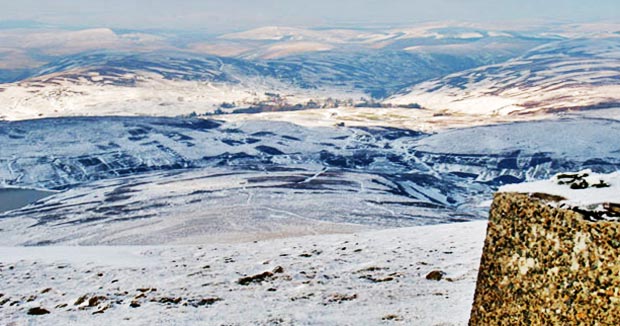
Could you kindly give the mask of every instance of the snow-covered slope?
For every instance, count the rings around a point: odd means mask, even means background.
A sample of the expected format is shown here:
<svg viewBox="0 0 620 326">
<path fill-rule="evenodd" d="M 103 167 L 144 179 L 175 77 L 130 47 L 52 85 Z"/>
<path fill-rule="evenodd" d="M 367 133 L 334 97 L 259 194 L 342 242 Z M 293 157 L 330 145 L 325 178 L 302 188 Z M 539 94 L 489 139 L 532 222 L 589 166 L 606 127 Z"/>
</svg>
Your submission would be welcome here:
<svg viewBox="0 0 620 326">
<path fill-rule="evenodd" d="M 531 158 L 545 163 L 554 160 L 584 164 L 596 164 L 597 160 L 615 165 L 615 138 L 618 133 L 617 120 L 575 117 L 558 120 L 506 124 L 441 132 L 429 137 L 417 132 L 379 127 L 369 128 L 337 128 L 331 127 L 309 128 L 281 122 L 255 121 L 223 123 L 211 120 L 153 118 L 92 118 L 50 119 L 1 123 L 0 140 L 3 146 L 0 175 L 4 184 L 56 189 L 87 181 L 126 175 L 139 171 L 218 166 L 262 166 L 269 165 L 289 167 L 299 164 L 317 164 L 329 167 L 372 171 L 376 173 L 415 171 L 419 173 L 431 173 L 441 162 L 458 157 L 482 156 L 496 163 L 479 163 L 489 167 L 480 181 L 486 182 L 503 174 L 502 169 L 515 164 L 499 164 L 503 159 Z M 510 173 L 517 173 L 522 167 L 515 167 Z M 584 141 L 576 142 L 577 137 Z"/>
<path fill-rule="evenodd" d="M 158 173 L 103 181 L 82 185 L 38 201 L 30 206 L 0 215 L 0 245 L 139 245 L 214 243 L 228 241 L 248 241 L 266 238 L 288 237 L 320 233 L 347 233 L 363 230 L 409 226 L 471 220 L 474 216 L 466 216 L 445 205 L 422 196 L 395 193 L 399 185 L 380 175 L 309 166 L 304 169 L 298 165 L 294 168 L 264 171 L 228 167 Z M 440 189 L 425 189 L 429 194 Z"/>
<path fill-rule="evenodd" d="M 620 148 L 615 140 L 620 134 L 618 120 L 594 119 L 563 119 L 458 129 L 441 133 L 422 139 L 416 143 L 417 156 L 436 171 L 443 173 L 453 173 L 479 181 L 490 180 L 500 183 L 515 183 L 548 178 L 559 172 L 590 168 L 599 172 L 612 172 L 618 169 L 618 152 Z"/>
<path fill-rule="evenodd" d="M 0 41 L 5 41 L 6 49 L 0 49 L 0 83 L 0 102 L 4 104 L 0 118 L 12 120 L 56 116 L 95 115 L 171 115 L 213 112 L 224 102 L 246 107 L 271 98 L 265 94 L 278 94 L 290 106 L 329 98 L 358 101 L 361 97 L 383 99 L 410 85 L 467 69 L 505 61 L 549 41 L 548 37 L 523 35 L 469 26 L 448 26 L 443 23 L 414 28 L 382 30 L 303 29 L 272 27 L 202 40 L 197 35 L 132 33 L 105 29 L 65 32 L 44 31 L 38 32 L 0 31 Z M 99 38 L 103 41 L 98 45 L 92 41 Z"/>
<path fill-rule="evenodd" d="M 419 84 L 407 91 L 389 98 L 386 102 L 398 104 L 418 103 L 427 108 L 438 111 L 471 114 L 521 114 L 544 111 L 552 111 L 617 106 L 620 100 L 620 40 L 617 36 L 608 38 L 580 39 L 554 42 L 537 48 L 524 55 L 501 64 L 491 65 L 460 72 L 438 79 Z"/>
<path fill-rule="evenodd" d="M 33 77 L 16 83 L 0 84 L 0 100 L 4 105 L 0 118 L 11 120 L 29 119 L 43 117 L 124 115 L 175 116 L 196 113 L 212 113 L 224 103 L 234 103 L 243 108 L 272 98 L 272 94 L 286 95 L 286 102 L 290 105 L 307 102 L 311 99 L 334 97 L 345 98 L 358 98 L 364 95 L 363 91 L 345 87 L 321 88 L 315 84 L 311 85 L 297 77 L 296 66 L 283 65 L 272 67 L 267 64 L 259 64 L 240 60 L 180 53 L 120 54 L 100 53 L 70 56 L 49 64 L 32 73 Z"/>
<path fill-rule="evenodd" d="M 93 106 L 99 102 L 132 111 L 131 105 L 119 105 L 115 98 L 124 98 L 156 105 L 155 99 L 159 93 L 160 103 L 170 102 L 184 106 L 176 100 L 180 96 L 190 101 L 200 95 L 203 100 L 198 106 L 209 100 L 213 103 L 249 101 L 259 98 L 266 92 L 288 95 L 308 94 L 308 99 L 320 99 L 330 97 L 345 99 L 357 99 L 363 96 L 380 98 L 391 94 L 412 83 L 440 76 L 453 72 L 508 58 L 505 52 L 485 57 L 460 53 L 402 51 L 398 49 L 346 49 L 307 54 L 298 54 L 269 60 L 246 58 L 231 58 L 167 51 L 135 54 L 130 52 L 105 52 L 66 56 L 31 71 L 29 77 L 17 83 L 0 85 L 0 97 L 10 109 L 16 106 L 44 107 L 43 99 L 54 107 L 54 100 L 70 100 L 78 95 L 86 105 Z M 290 50 L 288 45 L 272 45 L 265 53 L 270 56 Z M 296 43 L 289 47 L 304 47 L 309 43 Z M 70 105 L 58 104 L 58 110 Z M 11 110 L 2 114 L 10 118 Z M 167 93 L 180 93 L 177 98 Z M 234 91 L 243 92 L 243 97 Z"/>
<path fill-rule="evenodd" d="M 616 159 L 620 144 L 613 140 L 620 135 L 620 116 L 614 119 L 600 118 L 568 118 L 507 124 L 450 130 L 419 140 L 416 149 L 422 151 L 450 153 L 452 154 L 467 153 L 475 155 L 490 155 L 504 152 L 541 153 L 584 161 L 591 159 Z M 454 141 L 458 139 L 463 139 L 463 141 Z"/>
<path fill-rule="evenodd" d="M 447 131 L 432 135 L 390 128 L 336 127 L 308 128 L 282 122 L 254 121 L 224 123 L 212 120 L 157 118 L 117 118 L 44 119 L 0 124 L 2 150 L 0 161 L 0 176 L 5 185 L 66 190 L 25 208 L 2 214 L 1 237 L 6 244 L 67 243 L 107 244 L 176 243 L 227 239 L 249 233 L 269 237 L 318 232 L 347 232 L 358 229 L 406 226 L 459 221 L 487 217 L 484 203 L 500 185 L 546 178 L 558 172 L 588 168 L 601 172 L 614 172 L 620 165 L 616 140 L 620 132 L 620 124 L 617 120 L 577 117 L 544 121 L 515 123 Z"/>
<path fill-rule="evenodd" d="M 218 166 L 263 166 L 268 165 L 290 167 L 299 164 L 317 164 L 329 167 L 361 170 L 391 174 L 410 171 L 429 173 L 444 161 L 460 157 L 480 157 L 489 161 L 480 165 L 489 167 L 480 181 L 488 181 L 508 171 L 500 171 L 516 164 L 499 163 L 505 159 L 531 158 L 542 163 L 557 160 L 555 169 L 564 164 L 596 164 L 597 160 L 615 165 L 617 147 L 614 140 L 619 133 L 617 120 L 575 117 L 556 120 L 504 124 L 445 131 L 429 136 L 414 131 L 377 127 L 336 128 L 332 127 L 310 128 L 282 122 L 254 121 L 224 123 L 212 120 L 154 118 L 91 118 L 49 119 L 0 123 L 0 141 L 3 146 L 0 175 L 4 184 L 56 189 L 87 181 L 126 175 L 139 171 Z M 510 173 L 517 173 L 522 167 L 517 165 Z"/>
<path fill-rule="evenodd" d="M 261 121 L 254 121 L 235 123 L 223 123 L 216 120 L 163 118 L 91 117 L 80 118 L 46 119 L 0 123 L 0 141 L 3 145 L 1 178 L 4 184 L 52 188 L 62 188 L 82 182 L 132 174 L 141 171 L 165 170 L 217 166 L 253 166 L 265 168 L 272 166 L 292 167 L 297 164 L 322 163 L 335 167 L 352 169 L 366 167 L 379 171 L 399 163 L 395 158 L 392 163 L 385 158 L 387 153 L 401 154 L 421 133 L 412 131 L 387 128 L 338 128 L 334 127 L 306 128 L 288 123 Z"/>
<path fill-rule="evenodd" d="M 414 81 L 419 81 L 481 64 L 480 59 L 455 55 L 438 55 L 391 51 L 353 51 L 349 52 L 327 52 L 319 54 L 291 56 L 286 58 L 268 61 L 257 61 L 178 53 L 124 54 L 92 54 L 71 56 L 49 64 L 32 73 L 33 77 L 16 83 L 0 84 L 0 101 L 5 105 L 0 117 L 9 120 L 59 116 L 94 115 L 142 115 L 171 116 L 185 114 L 214 112 L 223 103 L 233 103 L 242 108 L 273 100 L 273 94 L 278 94 L 287 105 L 304 104 L 312 100 L 319 101 L 331 98 L 345 100 L 385 96 L 393 93 Z"/>
<path fill-rule="evenodd" d="M 194 241 L 246 233 L 273 235 L 303 234 L 330 229 L 335 232 L 367 227 L 390 227 L 472 219 L 472 215 L 458 212 L 453 205 L 462 202 L 460 187 L 449 178 L 442 180 L 403 152 L 420 134 L 412 131 L 382 128 L 357 129 L 337 128 L 304 128 L 290 124 L 258 121 L 236 124 L 224 124 L 209 120 L 136 118 L 81 118 L 77 119 L 49 119 L 4 123 L 2 142 L 10 149 L 1 160 L 3 184 L 18 186 L 70 189 L 26 208 L 3 215 L 7 227 L 16 223 L 11 229 L 36 234 L 37 242 L 120 243 L 170 243 Z M 110 180 L 97 183 L 87 182 L 100 179 Z M 153 171 L 167 172 L 143 175 Z M 11 240 L 18 241 L 25 233 Z"/>
<path fill-rule="evenodd" d="M 91 325 L 170 325 L 189 324 L 240 325 L 466 325 L 471 307 L 486 222 L 475 222 L 448 225 L 400 229 L 347 235 L 324 235 L 233 244 L 163 247 L 0 247 L 0 282 L 2 286 L 0 298 L 0 324 Z M 36 316 L 27 314 L 32 307 L 46 309 L 50 314 Z M 432 271 L 443 277 L 439 282 L 425 278 Z"/>
</svg>

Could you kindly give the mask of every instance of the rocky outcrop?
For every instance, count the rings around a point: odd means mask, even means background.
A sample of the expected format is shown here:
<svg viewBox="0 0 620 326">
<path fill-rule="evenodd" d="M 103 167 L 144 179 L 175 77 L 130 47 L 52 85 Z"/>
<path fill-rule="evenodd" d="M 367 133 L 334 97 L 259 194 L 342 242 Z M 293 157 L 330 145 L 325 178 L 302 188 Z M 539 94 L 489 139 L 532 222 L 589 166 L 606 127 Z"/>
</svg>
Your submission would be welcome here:
<svg viewBox="0 0 620 326">
<path fill-rule="evenodd" d="M 478 279 L 470 325 L 620 325 L 620 221 L 588 221 L 581 213 L 549 204 L 543 197 L 517 193 L 497 193 L 494 199 Z"/>
</svg>

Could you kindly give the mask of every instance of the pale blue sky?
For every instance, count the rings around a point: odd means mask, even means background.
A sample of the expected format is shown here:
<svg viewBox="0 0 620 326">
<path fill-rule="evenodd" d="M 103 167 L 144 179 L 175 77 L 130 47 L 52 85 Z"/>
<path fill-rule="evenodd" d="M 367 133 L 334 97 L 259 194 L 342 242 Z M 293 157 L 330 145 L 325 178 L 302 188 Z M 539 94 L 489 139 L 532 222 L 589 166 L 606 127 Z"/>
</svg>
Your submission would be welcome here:
<svg viewBox="0 0 620 326">
<path fill-rule="evenodd" d="M 102 26 L 116 28 L 141 28 L 206 29 L 216 32 L 238 30 L 267 25 L 319 26 L 391 24 L 409 24 L 437 20 L 448 20 L 494 22 L 509 20 L 538 20 L 573 21 L 620 20 L 620 0 L 411 0 L 184 0 L 170 1 L 156 0 L 0 0 L 0 20 L 33 20 L 53 24 L 79 26 Z"/>
</svg>

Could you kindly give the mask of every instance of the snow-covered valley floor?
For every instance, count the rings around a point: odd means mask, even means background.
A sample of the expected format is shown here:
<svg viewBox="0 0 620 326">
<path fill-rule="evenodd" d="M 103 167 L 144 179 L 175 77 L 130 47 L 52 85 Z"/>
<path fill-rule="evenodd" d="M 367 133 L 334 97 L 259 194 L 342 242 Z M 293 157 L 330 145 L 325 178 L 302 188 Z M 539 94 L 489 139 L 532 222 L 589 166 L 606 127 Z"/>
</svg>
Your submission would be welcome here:
<svg viewBox="0 0 620 326">
<path fill-rule="evenodd" d="M 186 246 L 120 247 L 0 247 L 0 325 L 326 325 L 466 325 L 471 307 L 486 225 L 484 221 L 471 222 L 385 230 L 342 235 L 320 235 L 240 243 Z M 425 276 L 434 271 L 445 273 L 440 281 L 430 280 Z"/>
</svg>

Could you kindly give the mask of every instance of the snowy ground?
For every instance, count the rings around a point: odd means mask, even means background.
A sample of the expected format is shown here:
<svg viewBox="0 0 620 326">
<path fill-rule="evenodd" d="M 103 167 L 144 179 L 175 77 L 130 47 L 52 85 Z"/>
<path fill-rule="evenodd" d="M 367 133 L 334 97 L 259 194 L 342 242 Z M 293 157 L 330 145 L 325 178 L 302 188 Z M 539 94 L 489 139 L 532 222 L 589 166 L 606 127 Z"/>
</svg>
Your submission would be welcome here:
<svg viewBox="0 0 620 326">
<path fill-rule="evenodd" d="M 557 118 L 557 115 L 539 113 L 527 115 L 493 116 L 473 114 L 451 113 L 439 113 L 433 110 L 398 108 L 353 108 L 342 107 L 327 109 L 317 109 L 283 112 L 266 112 L 254 114 L 230 114 L 214 116 L 218 119 L 230 122 L 237 122 L 259 120 L 288 122 L 307 127 L 332 127 L 342 122 L 347 126 L 379 126 L 414 130 L 429 133 L 441 132 L 446 130 L 498 124 L 525 121 L 552 120 Z"/>
<path fill-rule="evenodd" d="M 589 169 L 578 172 L 557 174 L 549 180 L 544 180 L 533 182 L 518 184 L 507 185 L 500 188 L 500 192 L 509 192 L 526 193 L 543 199 L 553 206 L 557 206 L 571 209 L 579 212 L 586 216 L 586 218 L 593 221 L 603 220 L 620 221 L 620 172 L 616 172 L 608 174 L 594 173 Z"/>
<path fill-rule="evenodd" d="M 219 108 L 222 102 L 234 102 L 245 107 L 270 98 L 264 94 L 269 92 L 287 94 L 287 102 L 291 105 L 305 103 L 312 99 L 319 99 L 331 97 L 356 98 L 364 96 L 361 92 L 347 92 L 336 90 L 308 90 L 294 87 L 268 78 L 262 79 L 247 78 L 243 84 L 192 81 L 168 80 L 158 75 L 145 73 L 118 77 L 112 81 L 131 79 L 139 80 L 137 87 L 116 86 L 81 80 L 73 81 L 63 77 L 56 80 L 54 75 L 50 75 L 43 79 L 37 79 L 18 83 L 0 84 L 0 103 L 3 103 L 3 110 L 0 114 L 0 119 L 9 120 L 22 120 L 46 117 L 93 116 L 176 116 L 194 113 L 210 113 Z M 104 77 L 84 75 L 90 78 Z"/>
<path fill-rule="evenodd" d="M 114 247 L 0 247 L 0 324 L 7 325 L 172 325 L 206 324 L 212 325 L 467 325 L 487 222 L 477 222 L 405 228 L 344 235 L 322 235 L 244 243 L 196 246 Z M 430 280 L 425 277 L 434 270 L 446 273 L 440 281 Z M 28 315 L 30 308 L 43 308 L 51 313 L 43 315 Z"/>
</svg>

